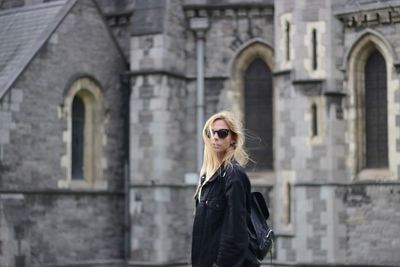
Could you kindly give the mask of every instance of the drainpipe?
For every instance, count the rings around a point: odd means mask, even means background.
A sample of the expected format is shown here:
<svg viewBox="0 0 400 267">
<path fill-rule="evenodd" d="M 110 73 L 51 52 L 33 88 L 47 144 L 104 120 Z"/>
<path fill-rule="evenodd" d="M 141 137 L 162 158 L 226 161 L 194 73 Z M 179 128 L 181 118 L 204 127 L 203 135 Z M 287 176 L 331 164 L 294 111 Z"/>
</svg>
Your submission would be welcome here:
<svg viewBox="0 0 400 267">
<path fill-rule="evenodd" d="M 130 257 L 130 242 L 131 238 L 130 234 L 130 176 L 129 167 L 130 157 L 129 155 L 130 149 L 130 98 L 131 94 L 130 75 L 126 73 L 120 76 L 120 80 L 122 93 L 122 105 L 123 113 L 125 114 L 124 119 L 124 138 L 123 142 L 125 151 L 124 152 L 124 170 L 123 175 L 124 207 L 124 221 L 123 225 L 124 229 L 124 243 L 123 247 L 124 255 L 124 267 L 127 267 Z"/>
<path fill-rule="evenodd" d="M 209 22 L 208 17 L 194 17 L 190 19 L 190 29 L 194 32 L 196 39 L 196 43 L 197 75 L 197 95 L 196 102 L 197 120 L 196 118 L 197 126 L 197 171 L 201 171 L 200 170 L 202 164 L 203 156 L 202 130 L 204 122 L 204 53 L 205 33 L 209 26 Z"/>
</svg>

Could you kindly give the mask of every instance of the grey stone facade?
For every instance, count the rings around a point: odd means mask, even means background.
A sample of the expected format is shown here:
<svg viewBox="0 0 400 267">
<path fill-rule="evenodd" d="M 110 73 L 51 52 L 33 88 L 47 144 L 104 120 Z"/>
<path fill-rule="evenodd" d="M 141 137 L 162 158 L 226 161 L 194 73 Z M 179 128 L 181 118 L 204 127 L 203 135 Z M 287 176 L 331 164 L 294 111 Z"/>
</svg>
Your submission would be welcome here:
<svg viewBox="0 0 400 267">
<path fill-rule="evenodd" d="M 190 250 L 196 170 L 196 87 L 197 45 L 204 41 L 205 100 L 204 113 L 206 117 L 222 109 L 230 109 L 242 118 L 246 117 L 244 106 L 246 70 L 254 59 L 262 59 L 271 71 L 273 80 L 273 170 L 248 172 L 255 191 L 262 191 L 272 211 L 269 221 L 276 234 L 272 264 L 285 266 L 400 266 L 399 250 L 400 192 L 399 182 L 400 158 L 400 114 L 399 43 L 400 1 L 301 0 L 195 0 L 51 1 L 25 1 L 0 1 L 0 22 L 7 15 L 40 10 L 48 15 L 40 20 L 44 24 L 41 43 L 29 45 L 31 58 L 21 67 L 22 61 L 10 61 L 20 73 L 9 88 L 0 88 L 0 141 L 0 266 L 190 266 Z M 389 163 L 386 169 L 367 169 L 364 163 L 364 107 L 362 101 L 365 62 L 374 49 L 382 54 L 387 65 L 388 153 Z M 91 159 L 96 159 L 93 181 L 78 183 L 70 178 L 71 153 L 70 104 L 75 90 L 88 89 L 99 99 L 97 128 L 98 149 Z M 210 26 L 202 33 L 196 33 L 189 27 L 192 18 L 206 18 Z M 0 66 L 6 65 L 11 49 L 0 44 Z M 3 81 L 12 79 L 4 74 Z"/>
<path fill-rule="evenodd" d="M 98 8 L 93 1 L 71 1 L 62 6 L 58 13 L 55 13 L 44 31 L 35 37 L 44 38 L 49 33 L 48 39 L 38 50 L 0 101 L 1 118 L 0 201 L 0 266 L 8 267 L 69 265 L 80 263 L 86 266 L 121 266 L 124 258 L 124 195 L 123 190 L 125 149 L 124 144 L 124 114 L 121 108 L 124 104 L 124 92 L 121 86 L 120 77 L 126 69 L 126 62 Z M 107 164 L 103 174 L 106 186 L 99 189 L 60 186 L 60 181 L 66 180 L 66 170 L 62 162 L 62 157 L 68 148 L 65 142 L 68 117 L 63 111 L 63 104 L 72 83 L 83 77 L 93 79 L 99 86 L 105 100 L 103 159 Z M 45 5 L 38 7 L 24 7 L 25 18 L 39 10 L 42 14 L 51 9 Z M 17 11 L 9 10 L 7 14 L 0 14 L 2 17 L 17 15 Z M 53 27 L 53 31 L 45 32 Z"/>
</svg>

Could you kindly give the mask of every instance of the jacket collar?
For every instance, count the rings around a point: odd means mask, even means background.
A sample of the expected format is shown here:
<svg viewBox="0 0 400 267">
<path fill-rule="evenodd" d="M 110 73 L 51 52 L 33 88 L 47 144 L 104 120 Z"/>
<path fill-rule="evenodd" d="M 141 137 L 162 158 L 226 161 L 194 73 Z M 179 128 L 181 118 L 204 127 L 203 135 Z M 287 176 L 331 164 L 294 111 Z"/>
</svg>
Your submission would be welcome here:
<svg viewBox="0 0 400 267">
<path fill-rule="evenodd" d="M 209 180 L 205 181 L 206 177 L 206 175 L 204 174 L 200 177 L 201 181 L 200 180 L 200 185 L 196 191 L 194 198 L 195 199 L 199 198 L 198 197 L 199 192 L 203 186 L 215 180 L 219 177 L 225 177 L 226 173 L 226 171 L 225 164 L 221 164 L 221 165 L 217 170 L 212 176 Z"/>
<path fill-rule="evenodd" d="M 224 177 L 226 173 L 225 166 L 225 164 L 223 163 L 206 183 L 209 183 L 213 181 L 219 177 Z M 204 175 L 203 175 L 202 178 L 206 176 Z"/>
</svg>

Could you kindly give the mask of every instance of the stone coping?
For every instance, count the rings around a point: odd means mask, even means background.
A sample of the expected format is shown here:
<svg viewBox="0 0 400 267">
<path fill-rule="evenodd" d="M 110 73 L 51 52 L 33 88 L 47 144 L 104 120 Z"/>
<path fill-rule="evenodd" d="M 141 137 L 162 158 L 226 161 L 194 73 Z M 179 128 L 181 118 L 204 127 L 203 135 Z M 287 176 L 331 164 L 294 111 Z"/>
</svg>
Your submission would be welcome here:
<svg viewBox="0 0 400 267">
<path fill-rule="evenodd" d="M 78 194 L 89 195 L 120 195 L 122 196 L 126 194 L 122 191 L 98 190 L 75 190 L 53 189 L 0 189 L 0 197 L 1 199 L 1 195 L 17 195 L 21 194 L 34 195 L 74 195 Z"/>
<path fill-rule="evenodd" d="M 304 182 L 294 183 L 293 185 L 297 187 L 319 187 L 323 186 L 344 187 L 351 186 L 349 187 L 356 186 L 400 186 L 400 181 L 386 181 L 364 180 L 362 181 L 341 182 Z"/>
</svg>

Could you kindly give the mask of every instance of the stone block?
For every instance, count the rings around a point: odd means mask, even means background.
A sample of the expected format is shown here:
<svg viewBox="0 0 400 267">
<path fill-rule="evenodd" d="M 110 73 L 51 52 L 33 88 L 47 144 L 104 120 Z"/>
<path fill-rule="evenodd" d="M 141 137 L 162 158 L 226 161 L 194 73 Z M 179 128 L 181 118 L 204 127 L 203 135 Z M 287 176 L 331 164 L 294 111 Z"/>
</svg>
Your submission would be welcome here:
<svg viewBox="0 0 400 267">
<path fill-rule="evenodd" d="M 142 85 L 139 89 L 139 97 L 142 99 L 150 98 L 154 97 L 154 86 L 150 85 Z"/>
<path fill-rule="evenodd" d="M 18 112 L 20 108 L 20 107 L 19 103 L 15 103 L 13 101 L 10 105 L 10 110 L 16 112 Z"/>
<path fill-rule="evenodd" d="M 4 126 L 4 125 L 10 123 L 12 120 L 12 116 L 11 112 L 1 111 L 0 112 L 0 128 L 7 128 L 5 127 Z"/>
<path fill-rule="evenodd" d="M 139 111 L 138 117 L 139 119 L 139 121 L 137 122 L 142 123 L 151 123 L 153 120 L 153 112 L 151 111 Z"/>
<path fill-rule="evenodd" d="M 0 144 L 8 144 L 10 141 L 10 134 L 8 130 L 6 129 L 0 129 Z"/>
<path fill-rule="evenodd" d="M 318 200 L 320 201 L 315 201 L 313 204 L 313 209 L 314 211 L 319 213 L 326 212 L 327 210 L 327 206 L 326 201 L 322 200 Z"/>
<path fill-rule="evenodd" d="M 155 198 L 154 200 L 158 202 L 167 202 L 171 200 L 170 189 L 161 188 L 156 190 L 155 189 L 154 195 L 155 193 Z M 174 205 L 173 202 L 172 205 Z M 161 221 L 162 223 L 162 220 Z"/>
<path fill-rule="evenodd" d="M 22 102 L 23 98 L 23 91 L 19 89 L 12 89 L 11 92 L 11 101 L 19 104 L 20 103 Z"/>
<path fill-rule="evenodd" d="M 144 8 L 139 11 L 141 12 L 135 12 L 131 20 L 131 36 L 135 36 L 147 34 L 153 34 L 162 33 L 164 29 L 164 20 L 165 8 L 162 6 L 158 7 Z M 158 2 L 164 2 L 163 0 Z M 143 2 L 148 2 L 146 1 L 140 1 Z"/>
</svg>

